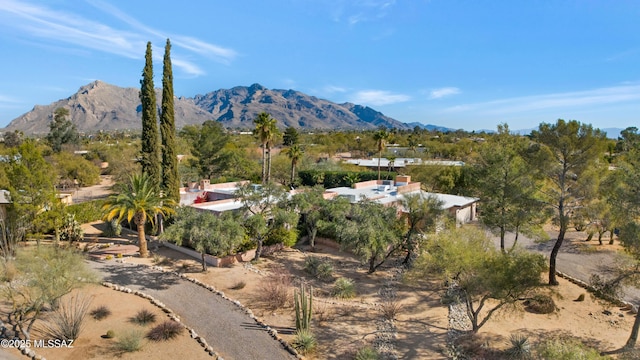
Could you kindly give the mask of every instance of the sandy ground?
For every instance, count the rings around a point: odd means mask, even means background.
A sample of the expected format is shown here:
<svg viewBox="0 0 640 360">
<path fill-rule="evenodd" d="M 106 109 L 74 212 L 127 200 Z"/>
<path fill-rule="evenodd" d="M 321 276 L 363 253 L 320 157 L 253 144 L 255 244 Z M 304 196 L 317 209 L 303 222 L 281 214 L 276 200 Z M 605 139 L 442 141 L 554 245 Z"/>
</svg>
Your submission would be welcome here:
<svg viewBox="0 0 640 360">
<path fill-rule="evenodd" d="M 49 359 L 98 359 L 102 360 L 111 359 L 175 359 L 179 358 L 190 359 L 207 359 L 211 358 L 185 330 L 178 338 L 163 342 L 157 342 L 143 339 L 142 350 L 134 352 L 121 352 L 116 345 L 119 336 L 129 331 L 139 331 L 143 336 L 154 326 L 168 319 L 166 315 L 147 300 L 134 295 L 120 292 L 98 285 L 90 285 L 79 290 L 83 295 L 92 297 L 91 310 L 104 305 L 113 313 L 103 320 L 95 320 L 89 316 L 86 320 L 84 327 L 79 338 L 72 344 L 72 348 L 61 347 L 48 349 L 40 348 L 34 348 L 36 353 Z M 145 309 L 157 315 L 155 323 L 144 326 L 137 325 L 129 320 L 141 309 Z M 45 339 L 45 335 L 35 330 L 32 335 L 33 340 Z M 109 330 L 113 330 L 116 338 L 108 339 L 102 337 Z M 13 354 L 18 355 L 17 350 L 11 350 Z"/>
<path fill-rule="evenodd" d="M 156 264 L 182 272 L 216 287 L 253 310 L 258 317 L 276 329 L 286 340 L 292 340 L 294 331 L 293 290 L 301 282 L 312 285 L 315 293 L 314 314 L 312 329 L 318 340 L 318 347 L 311 359 L 352 359 L 357 348 L 373 344 L 382 315 L 379 306 L 381 300 L 380 291 L 398 272 L 392 264 L 371 275 L 366 274 L 366 269 L 349 254 L 325 247 L 312 254 L 303 249 L 290 249 L 252 265 L 237 263 L 225 268 L 209 268 L 206 273 L 202 273 L 199 261 L 160 246 L 152 258 L 125 257 L 126 262 Z M 506 348 L 511 334 L 526 334 L 534 343 L 552 336 L 573 336 L 601 351 L 610 351 L 620 348 L 628 338 L 634 318 L 632 313 L 593 298 L 583 289 L 561 278 L 559 287 L 554 287 L 558 311 L 547 316 L 523 311 L 499 313 L 480 330 L 479 337 L 484 345 L 498 349 Z M 107 304 L 115 314 L 102 321 L 89 320 L 74 350 L 64 349 L 48 350 L 41 352 L 48 358 L 78 359 L 147 358 L 171 359 L 178 353 L 183 358 L 194 358 L 206 357 L 196 342 L 185 336 L 167 343 L 147 344 L 140 353 L 118 354 L 111 346 L 112 341 L 100 338 L 109 328 L 118 331 L 135 326 L 126 320 L 141 308 L 155 309 L 147 300 L 101 287 L 89 287 L 82 291 L 95 296 L 94 305 Z M 433 281 L 429 287 L 418 288 L 395 281 L 393 285 L 401 306 L 396 322 L 397 336 L 393 341 L 396 353 L 400 359 L 447 359 L 444 353 L 448 324 L 446 307 L 440 303 L 441 284 Z M 326 258 L 334 266 L 334 277 L 348 277 L 356 283 L 357 296 L 350 300 L 338 300 L 330 296 L 332 283 L 311 278 L 303 269 L 304 258 L 311 255 Z M 273 274 L 291 274 L 290 300 L 284 308 L 271 309 L 261 295 L 269 277 Z M 86 226 L 88 235 L 99 230 L 97 226 Z M 575 301 L 581 293 L 586 295 L 584 301 Z"/>
</svg>

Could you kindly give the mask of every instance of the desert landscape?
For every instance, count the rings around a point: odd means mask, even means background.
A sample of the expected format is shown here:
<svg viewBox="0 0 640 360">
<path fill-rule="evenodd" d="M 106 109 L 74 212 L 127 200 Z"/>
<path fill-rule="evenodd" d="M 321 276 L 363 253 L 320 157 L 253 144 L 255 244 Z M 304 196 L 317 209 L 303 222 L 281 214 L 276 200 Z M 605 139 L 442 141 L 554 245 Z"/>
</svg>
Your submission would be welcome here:
<svg viewBox="0 0 640 360">
<path fill-rule="evenodd" d="M 423 282 L 419 286 L 403 281 L 399 264 L 391 262 L 373 274 L 366 274 L 366 267 L 348 253 L 327 245 L 319 245 L 313 253 L 304 245 L 282 251 L 253 263 L 238 263 L 222 268 L 209 267 L 207 272 L 202 272 L 200 261 L 163 247 L 158 247 L 149 258 L 142 259 L 129 252 L 136 249 L 130 245 L 112 245 L 112 253 L 124 253 L 122 257 L 109 256 L 98 261 L 160 267 L 189 277 L 216 288 L 252 311 L 258 319 L 275 329 L 284 340 L 293 342 L 295 327 L 293 292 L 302 283 L 313 287 L 314 297 L 312 329 L 318 341 L 316 350 L 304 358 L 313 359 L 353 359 L 358 350 L 366 346 L 377 347 L 388 358 L 411 359 L 451 359 L 450 348 L 451 339 L 448 306 L 442 303 L 443 285 L 436 280 Z M 564 279 L 560 279 L 560 286 L 552 288 L 557 311 L 551 314 L 536 314 L 523 310 L 497 313 L 472 340 L 460 341 L 461 346 L 478 347 L 474 351 L 482 358 L 499 358 L 501 351 L 510 346 L 509 339 L 514 334 L 527 336 L 532 344 L 553 337 L 561 339 L 575 339 L 602 352 L 611 352 L 623 347 L 635 318 L 632 312 L 595 298 L 584 289 Z M 152 311 L 160 322 L 167 316 L 146 299 L 98 285 L 90 285 L 78 291 L 93 298 L 91 307 L 107 306 L 112 314 L 102 320 L 88 318 L 80 336 L 71 349 L 38 349 L 37 354 L 50 359 L 107 359 L 174 358 L 178 356 L 195 359 L 212 357 L 185 331 L 177 338 L 164 342 L 152 342 L 146 339 L 138 352 L 120 352 L 115 345 L 118 335 L 130 330 L 146 331 L 150 328 L 134 324 L 130 319 L 141 309 Z M 331 278 L 324 281 L 313 277 L 304 269 L 305 260 L 312 255 L 333 266 Z M 275 277 L 287 285 L 287 302 L 276 309 L 264 295 Z M 333 280 L 341 277 L 352 279 L 355 286 L 356 296 L 350 299 L 339 299 L 332 295 Z M 84 225 L 88 239 L 100 234 L 101 223 Z M 579 243 L 578 236 L 574 236 L 573 245 L 598 247 L 597 242 Z M 109 329 L 116 333 L 116 339 L 103 338 Z M 584 301 L 576 301 L 583 294 Z M 176 277 L 169 272 L 166 277 Z"/>
</svg>

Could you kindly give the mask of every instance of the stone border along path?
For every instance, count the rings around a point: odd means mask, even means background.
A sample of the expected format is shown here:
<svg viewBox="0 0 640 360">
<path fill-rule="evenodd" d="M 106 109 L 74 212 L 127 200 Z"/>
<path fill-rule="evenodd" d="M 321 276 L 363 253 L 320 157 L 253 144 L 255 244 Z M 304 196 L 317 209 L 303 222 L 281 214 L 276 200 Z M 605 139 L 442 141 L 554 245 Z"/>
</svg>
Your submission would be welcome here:
<svg viewBox="0 0 640 360">
<path fill-rule="evenodd" d="M 224 353 L 226 357 L 246 360 L 255 359 L 282 359 L 289 358 L 304 359 L 294 348 L 278 335 L 277 331 L 256 317 L 251 310 L 243 306 L 239 301 L 229 298 L 221 291 L 216 289 L 212 286 L 178 272 L 165 270 L 161 267 L 153 265 L 129 264 L 122 260 L 117 262 L 117 267 L 126 266 L 133 271 L 126 273 L 131 274 L 138 279 L 136 268 L 149 272 L 154 271 L 165 278 L 170 274 L 186 282 L 174 282 L 166 286 L 154 282 L 143 285 L 140 281 L 130 286 L 145 288 L 149 291 L 156 293 L 156 298 L 164 292 L 174 290 L 166 295 L 164 302 L 173 302 L 172 309 L 182 308 L 182 319 L 188 318 L 189 323 L 197 325 L 204 336 L 198 336 L 193 327 L 189 330 L 192 338 L 196 338 L 203 348 L 218 360 L 224 360 L 219 352 Z M 225 302 L 220 301 L 213 297 L 215 301 L 209 304 L 209 308 L 196 306 L 195 309 L 203 309 L 203 313 L 207 311 L 211 314 L 197 314 L 193 313 L 194 306 L 189 306 L 188 301 L 196 301 L 197 296 L 193 291 L 181 292 L 176 288 L 185 287 L 189 282 L 218 296 Z M 259 339 L 259 334 L 265 329 L 268 335 L 280 343 L 280 350 L 270 345 L 266 338 Z M 101 267 L 97 265 L 92 267 L 106 275 L 123 278 L 121 274 L 112 274 L 103 262 Z M 213 316 L 213 307 L 222 307 L 228 307 L 224 321 L 220 315 Z M 158 306 L 164 306 L 163 311 L 172 315 L 174 320 L 181 321 L 172 311 L 168 313 L 163 303 L 157 300 L 151 302 Z M 234 332 L 239 335 L 238 330 L 255 333 L 233 339 Z M 143 294 L 141 291 L 115 285 L 126 292 L 138 293 Z M 206 342 L 205 337 L 210 338 L 209 342 L 215 342 L 218 353 Z M 258 327 L 253 326 L 241 318 L 247 315 Z M 231 304 L 240 309 L 240 313 L 233 311 Z M 140 296 L 153 299 L 150 295 Z M 113 286 L 112 281 L 105 286 Z M 224 337 L 228 341 L 220 341 Z"/>
</svg>

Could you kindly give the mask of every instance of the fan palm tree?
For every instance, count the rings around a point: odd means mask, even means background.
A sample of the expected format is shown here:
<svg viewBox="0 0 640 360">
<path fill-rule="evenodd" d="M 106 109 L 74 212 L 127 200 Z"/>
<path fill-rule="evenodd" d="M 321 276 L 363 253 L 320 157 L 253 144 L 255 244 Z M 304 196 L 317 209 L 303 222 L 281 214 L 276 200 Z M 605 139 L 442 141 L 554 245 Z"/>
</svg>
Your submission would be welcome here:
<svg viewBox="0 0 640 360">
<path fill-rule="evenodd" d="M 257 136 L 261 143 L 262 149 L 262 182 L 264 183 L 268 182 L 270 178 L 271 158 L 271 147 L 273 144 L 278 133 L 277 126 L 277 120 L 273 118 L 266 112 L 260 112 L 254 121 L 255 126 L 254 133 Z"/>
<path fill-rule="evenodd" d="M 385 148 L 386 144 L 390 137 L 390 133 L 385 129 L 380 129 L 374 133 L 374 140 L 376 141 L 378 152 L 378 179 L 379 181 L 381 177 L 380 164 L 382 153 L 382 152 Z"/>
<path fill-rule="evenodd" d="M 174 213 L 175 201 L 161 196 L 156 185 L 146 173 L 132 175 L 129 179 L 129 183 L 123 186 L 120 192 L 109 197 L 103 207 L 106 212 L 104 219 L 110 221 L 113 219 L 120 221 L 125 218 L 130 222 L 132 219 L 137 227 L 138 235 L 138 243 L 140 250 L 140 257 L 148 257 L 147 244 L 145 234 L 145 225 L 147 221 L 153 224 L 156 213 L 165 216 L 170 215 Z"/>
<path fill-rule="evenodd" d="M 291 178 L 290 180 L 292 185 L 294 183 L 296 166 L 301 159 L 304 153 L 304 151 L 298 144 L 294 144 L 287 149 L 285 151 L 286 155 L 288 156 L 291 161 Z"/>
</svg>

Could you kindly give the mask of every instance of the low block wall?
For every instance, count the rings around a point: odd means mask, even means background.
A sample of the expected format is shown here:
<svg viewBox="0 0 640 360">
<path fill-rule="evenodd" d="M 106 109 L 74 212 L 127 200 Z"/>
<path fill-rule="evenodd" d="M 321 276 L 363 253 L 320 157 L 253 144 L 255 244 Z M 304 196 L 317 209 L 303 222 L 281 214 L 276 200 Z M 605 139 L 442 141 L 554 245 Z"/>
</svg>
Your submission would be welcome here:
<svg viewBox="0 0 640 360">
<path fill-rule="evenodd" d="M 220 258 L 205 253 L 205 261 L 209 266 L 218 267 L 223 267 L 228 266 L 237 262 L 247 262 L 252 260 L 255 256 L 255 249 L 240 253 Z M 189 256 L 199 261 L 202 261 L 202 257 L 200 253 L 192 249 L 180 246 L 167 242 L 160 242 L 161 245 Z M 262 255 L 268 255 L 281 250 L 283 248 L 282 244 L 275 244 L 277 245 L 263 246 Z"/>
</svg>

